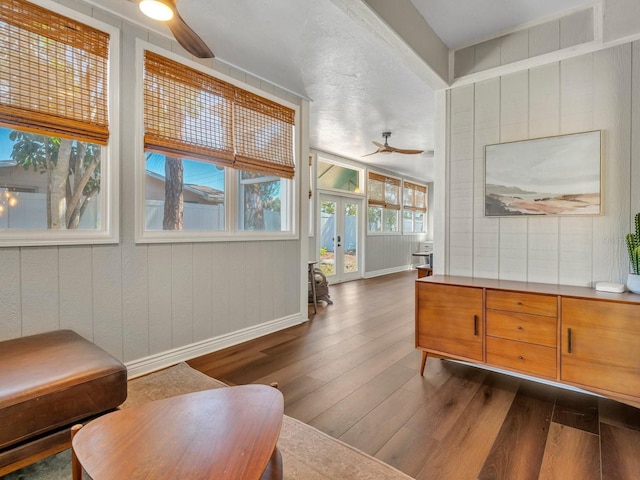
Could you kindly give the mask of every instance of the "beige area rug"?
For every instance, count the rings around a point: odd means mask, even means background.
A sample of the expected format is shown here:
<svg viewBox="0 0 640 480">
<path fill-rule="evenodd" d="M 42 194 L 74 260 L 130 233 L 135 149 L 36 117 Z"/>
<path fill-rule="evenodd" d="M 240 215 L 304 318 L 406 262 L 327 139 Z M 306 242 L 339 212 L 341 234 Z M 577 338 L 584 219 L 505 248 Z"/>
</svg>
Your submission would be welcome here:
<svg viewBox="0 0 640 480">
<path fill-rule="evenodd" d="M 392 467 L 285 414 L 278 444 L 283 459 L 284 479 L 291 480 L 406 480 L 411 478 Z M 173 367 L 129 381 L 128 399 L 122 407 L 125 408 L 147 402 L 181 394 L 226 386 L 226 385 L 190 367 L 184 362 Z M 70 480 L 70 454 L 68 450 L 3 477 L 2 480 Z"/>
</svg>

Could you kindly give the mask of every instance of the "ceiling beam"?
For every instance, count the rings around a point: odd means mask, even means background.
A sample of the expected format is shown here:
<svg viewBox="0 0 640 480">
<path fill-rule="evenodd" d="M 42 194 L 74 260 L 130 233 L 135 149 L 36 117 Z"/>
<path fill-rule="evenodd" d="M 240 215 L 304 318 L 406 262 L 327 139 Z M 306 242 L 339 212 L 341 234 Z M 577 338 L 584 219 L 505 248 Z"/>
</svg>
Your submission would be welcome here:
<svg viewBox="0 0 640 480">
<path fill-rule="evenodd" d="M 448 76 L 449 50 L 409 0 L 395 0 L 391 3 L 387 0 L 331 0 L 335 5 L 346 13 L 357 23 L 379 38 L 394 54 L 402 62 L 433 89 L 437 90 L 449 87 Z"/>
</svg>

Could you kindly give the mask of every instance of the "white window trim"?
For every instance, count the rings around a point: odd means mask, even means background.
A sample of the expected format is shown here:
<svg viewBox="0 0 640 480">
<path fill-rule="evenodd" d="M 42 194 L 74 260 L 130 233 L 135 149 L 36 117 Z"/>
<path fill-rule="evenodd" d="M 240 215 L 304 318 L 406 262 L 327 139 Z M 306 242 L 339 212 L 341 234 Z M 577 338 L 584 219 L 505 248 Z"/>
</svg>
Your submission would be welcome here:
<svg viewBox="0 0 640 480">
<path fill-rule="evenodd" d="M 237 241 L 288 240 L 299 239 L 299 220 L 296 214 L 300 196 L 300 176 L 302 171 L 307 174 L 306 159 L 303 165 L 300 160 L 300 107 L 283 99 L 198 63 L 149 43 L 140 39 L 136 39 L 136 83 L 137 87 L 135 104 L 136 118 L 135 139 L 137 144 L 135 159 L 135 242 L 140 244 L 149 243 L 175 243 Z M 150 231 L 145 229 L 145 175 L 143 75 L 145 50 L 151 51 L 234 85 L 257 95 L 293 109 L 295 113 L 294 120 L 294 154 L 295 176 L 289 183 L 290 198 L 282 202 L 282 207 L 288 210 L 287 215 L 288 231 L 275 232 L 271 231 L 247 231 L 238 229 L 238 205 L 239 170 L 229 168 L 225 169 L 225 231 L 193 231 L 189 230 L 175 231 L 162 230 Z"/>
<path fill-rule="evenodd" d="M 32 3 L 73 19 L 109 34 L 108 84 L 109 138 L 107 146 L 102 147 L 101 173 L 104 189 L 100 188 L 102 229 L 97 230 L 72 229 L 68 230 L 33 229 L 7 229 L 0 233 L 0 247 L 59 245 L 110 244 L 119 242 L 119 132 L 120 128 L 119 119 L 120 45 L 120 29 L 49 0 L 28 0 Z"/>
<path fill-rule="evenodd" d="M 356 171 L 358 172 L 359 182 L 360 188 L 363 189 L 359 192 L 352 192 L 344 190 L 320 187 L 318 185 L 318 180 L 316 177 L 316 189 L 328 194 L 336 194 L 341 196 L 348 195 L 359 198 L 367 198 L 367 193 L 366 189 L 367 181 L 367 177 L 365 174 L 365 168 L 359 167 L 345 162 L 341 162 L 322 155 L 318 152 L 317 157 L 316 174 L 317 176 L 317 166 L 319 166 L 320 161 Z"/>
</svg>

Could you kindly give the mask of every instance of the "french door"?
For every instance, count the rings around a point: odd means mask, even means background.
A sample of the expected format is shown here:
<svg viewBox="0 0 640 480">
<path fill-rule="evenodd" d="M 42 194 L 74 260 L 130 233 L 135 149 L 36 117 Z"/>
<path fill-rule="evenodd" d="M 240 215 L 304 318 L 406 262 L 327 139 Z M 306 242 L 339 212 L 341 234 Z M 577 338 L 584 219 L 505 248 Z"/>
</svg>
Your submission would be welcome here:
<svg viewBox="0 0 640 480">
<path fill-rule="evenodd" d="M 318 241 L 319 255 L 319 266 L 331 284 L 361 278 L 360 218 L 362 207 L 362 200 L 321 193 L 319 198 L 320 202 L 320 220 Z"/>
</svg>

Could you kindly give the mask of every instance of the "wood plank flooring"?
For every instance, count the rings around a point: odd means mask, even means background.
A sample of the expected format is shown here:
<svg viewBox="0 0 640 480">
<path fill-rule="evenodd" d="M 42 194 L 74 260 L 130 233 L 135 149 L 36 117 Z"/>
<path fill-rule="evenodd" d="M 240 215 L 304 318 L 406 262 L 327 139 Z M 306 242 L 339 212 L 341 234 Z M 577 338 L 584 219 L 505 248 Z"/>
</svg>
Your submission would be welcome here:
<svg viewBox="0 0 640 480">
<path fill-rule="evenodd" d="M 420 353 L 414 349 L 414 282 L 417 272 L 408 272 L 330 286 L 333 305 L 321 304 L 315 317 L 307 323 L 189 361 L 192 367 L 229 384 L 265 383 L 278 382 L 285 399 L 285 412 L 392 465 L 416 479 L 577 480 L 637 480 L 640 476 L 640 410 L 613 401 L 557 388 L 452 362 L 428 358 L 424 378 L 419 375 Z"/>
</svg>

